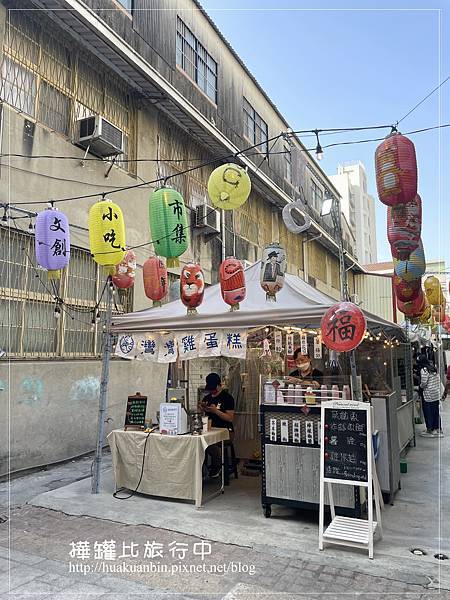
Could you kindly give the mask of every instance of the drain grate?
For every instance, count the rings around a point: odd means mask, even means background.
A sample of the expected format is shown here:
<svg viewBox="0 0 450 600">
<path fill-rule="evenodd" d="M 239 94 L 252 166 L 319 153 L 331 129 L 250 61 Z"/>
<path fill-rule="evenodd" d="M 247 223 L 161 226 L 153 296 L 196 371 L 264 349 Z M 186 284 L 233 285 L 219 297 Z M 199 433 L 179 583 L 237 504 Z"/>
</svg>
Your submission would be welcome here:
<svg viewBox="0 0 450 600">
<path fill-rule="evenodd" d="M 427 555 L 427 553 L 426 551 L 419 548 L 414 548 L 410 550 L 411 553 L 417 556 L 423 556 Z"/>
<path fill-rule="evenodd" d="M 448 560 L 449 558 L 446 554 L 440 553 L 436 553 L 435 555 L 434 553 L 434 558 L 435 558 L 439 560 Z"/>
</svg>

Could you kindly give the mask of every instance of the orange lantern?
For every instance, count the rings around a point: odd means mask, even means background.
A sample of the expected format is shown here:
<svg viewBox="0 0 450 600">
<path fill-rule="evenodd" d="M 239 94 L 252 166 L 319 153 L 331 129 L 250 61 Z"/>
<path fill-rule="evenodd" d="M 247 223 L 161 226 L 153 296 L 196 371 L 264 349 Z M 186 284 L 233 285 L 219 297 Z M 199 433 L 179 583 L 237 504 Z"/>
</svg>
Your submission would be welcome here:
<svg viewBox="0 0 450 600">
<path fill-rule="evenodd" d="M 231 306 L 231 310 L 235 310 L 239 309 L 239 303 L 245 299 L 246 293 L 246 289 L 244 271 L 242 264 L 239 260 L 233 257 L 229 257 L 222 262 L 219 268 L 219 277 L 222 297 L 225 302 Z"/>
<path fill-rule="evenodd" d="M 419 295 L 421 288 L 421 280 L 419 279 L 408 281 L 406 281 L 394 273 L 393 282 L 395 294 L 398 299 L 403 302 L 408 302 L 413 300 Z"/>
<path fill-rule="evenodd" d="M 202 303 L 203 299 L 205 285 L 204 280 L 204 275 L 200 265 L 192 263 L 188 263 L 182 269 L 180 277 L 180 294 L 182 302 L 188 309 L 187 313 L 190 314 L 197 313 L 196 308 Z"/>
<path fill-rule="evenodd" d="M 159 306 L 161 303 L 160 301 L 166 296 L 168 289 L 168 277 L 166 268 L 162 260 L 159 257 L 155 256 L 148 259 L 144 262 L 143 269 L 144 290 L 147 297 L 152 300 L 155 306 Z"/>
<path fill-rule="evenodd" d="M 416 194 L 415 198 L 410 202 L 393 206 L 389 206 L 387 210 L 387 234 L 388 240 L 391 246 L 393 257 L 401 260 L 405 260 L 409 258 L 411 253 L 418 248 L 420 240 L 422 217 L 422 204 L 420 196 Z"/>
<path fill-rule="evenodd" d="M 413 201 L 417 193 L 417 167 L 415 150 L 413 142 L 404 136 L 397 132 L 392 132 L 377 148 L 375 154 L 375 160 L 376 180 L 379 199 L 383 203 L 389 206 L 407 203 Z"/>
</svg>

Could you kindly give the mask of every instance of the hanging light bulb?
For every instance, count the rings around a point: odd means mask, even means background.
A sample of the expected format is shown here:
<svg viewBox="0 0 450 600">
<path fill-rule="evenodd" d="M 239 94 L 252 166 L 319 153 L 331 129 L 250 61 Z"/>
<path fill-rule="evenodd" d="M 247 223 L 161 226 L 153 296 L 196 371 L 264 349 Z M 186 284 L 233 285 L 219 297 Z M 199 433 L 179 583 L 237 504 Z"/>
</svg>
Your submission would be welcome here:
<svg viewBox="0 0 450 600">
<path fill-rule="evenodd" d="M 95 320 L 98 321 L 100 320 L 101 316 L 99 311 L 97 310 L 95 317 Z"/>
<path fill-rule="evenodd" d="M 318 130 L 314 130 L 315 136 L 316 134 L 317 143 L 315 153 L 316 151 L 316 157 L 318 161 L 322 160 L 323 156 L 323 150 L 320 143 L 319 138 L 319 132 Z"/>
<path fill-rule="evenodd" d="M 28 229 L 31 233 L 34 229 L 31 217 L 30 218 Z"/>
<path fill-rule="evenodd" d="M 58 304 L 56 304 L 55 307 L 54 311 L 54 315 L 55 319 L 59 319 L 61 315 L 61 310 Z"/>
<path fill-rule="evenodd" d="M 91 323 L 90 330 L 93 331 L 95 330 L 96 320 L 94 316 L 91 321 Z"/>
<path fill-rule="evenodd" d="M 7 212 L 7 206 L 5 203 L 4 208 L 4 212 L 1 220 L 3 223 L 7 223 L 8 219 Z"/>
</svg>

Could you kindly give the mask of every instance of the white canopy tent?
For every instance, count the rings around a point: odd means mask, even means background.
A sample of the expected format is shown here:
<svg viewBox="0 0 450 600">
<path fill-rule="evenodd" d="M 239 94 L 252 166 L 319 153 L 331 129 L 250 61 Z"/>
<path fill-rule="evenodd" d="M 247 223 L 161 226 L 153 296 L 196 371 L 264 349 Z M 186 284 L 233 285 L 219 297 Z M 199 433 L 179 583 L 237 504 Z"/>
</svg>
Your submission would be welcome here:
<svg viewBox="0 0 450 600">
<path fill-rule="evenodd" d="M 270 325 L 310 327 L 318 327 L 323 315 L 329 307 L 336 303 L 336 300 L 314 288 L 297 276 L 286 274 L 284 288 L 278 293 L 276 302 L 266 301 L 266 295 L 259 284 L 261 261 L 245 269 L 247 294 L 238 311 L 231 311 L 222 299 L 219 283 L 206 289 L 202 305 L 197 309 L 199 314 L 187 315 L 186 308 L 179 299 L 157 308 L 152 308 L 113 317 L 112 332 L 128 332 L 177 331 L 208 329 L 212 327 L 222 329 L 233 327 L 240 327 L 244 328 Z M 391 334 L 403 337 L 403 330 L 396 324 L 364 311 L 369 329 L 382 329 Z"/>
</svg>

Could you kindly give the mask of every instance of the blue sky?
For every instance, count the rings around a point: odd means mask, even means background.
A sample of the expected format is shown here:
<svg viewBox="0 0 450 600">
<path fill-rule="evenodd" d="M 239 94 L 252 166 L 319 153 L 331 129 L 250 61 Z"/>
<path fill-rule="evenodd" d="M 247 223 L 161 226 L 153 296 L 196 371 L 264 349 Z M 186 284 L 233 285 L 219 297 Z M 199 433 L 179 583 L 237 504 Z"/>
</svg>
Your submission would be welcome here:
<svg viewBox="0 0 450 600">
<path fill-rule="evenodd" d="M 391 7 L 390 3 L 376 2 L 377 10 L 367 10 L 375 6 L 363 0 L 344 4 L 347 10 L 340 10 L 344 3 L 315 1 L 308 5 L 300 0 L 250 0 L 203 0 L 203 6 L 285 117 L 294 130 L 378 125 L 396 122 L 428 93 L 450 74 L 449 39 L 450 3 L 434 2 L 435 9 L 429 9 L 426 2 L 399 2 L 394 6 L 400 10 L 382 10 Z M 422 236 L 427 259 L 445 258 L 450 270 L 449 199 L 450 128 L 410 136 L 415 143 L 419 170 L 419 190 L 423 203 L 423 223 Z M 329 174 L 335 173 L 338 163 L 360 159 L 365 164 L 368 175 L 369 191 L 376 198 L 378 254 L 379 260 L 390 260 L 390 248 L 386 238 L 385 223 L 386 207 L 377 199 L 374 175 L 374 153 L 377 142 L 325 149 L 321 167 Z M 402 122 L 399 128 L 403 133 L 422 128 L 450 122 L 450 80 L 442 88 Z M 378 132 L 364 132 L 361 136 L 353 134 L 320 138 L 322 143 L 380 136 Z M 307 146 L 312 140 L 303 139 Z"/>
</svg>

